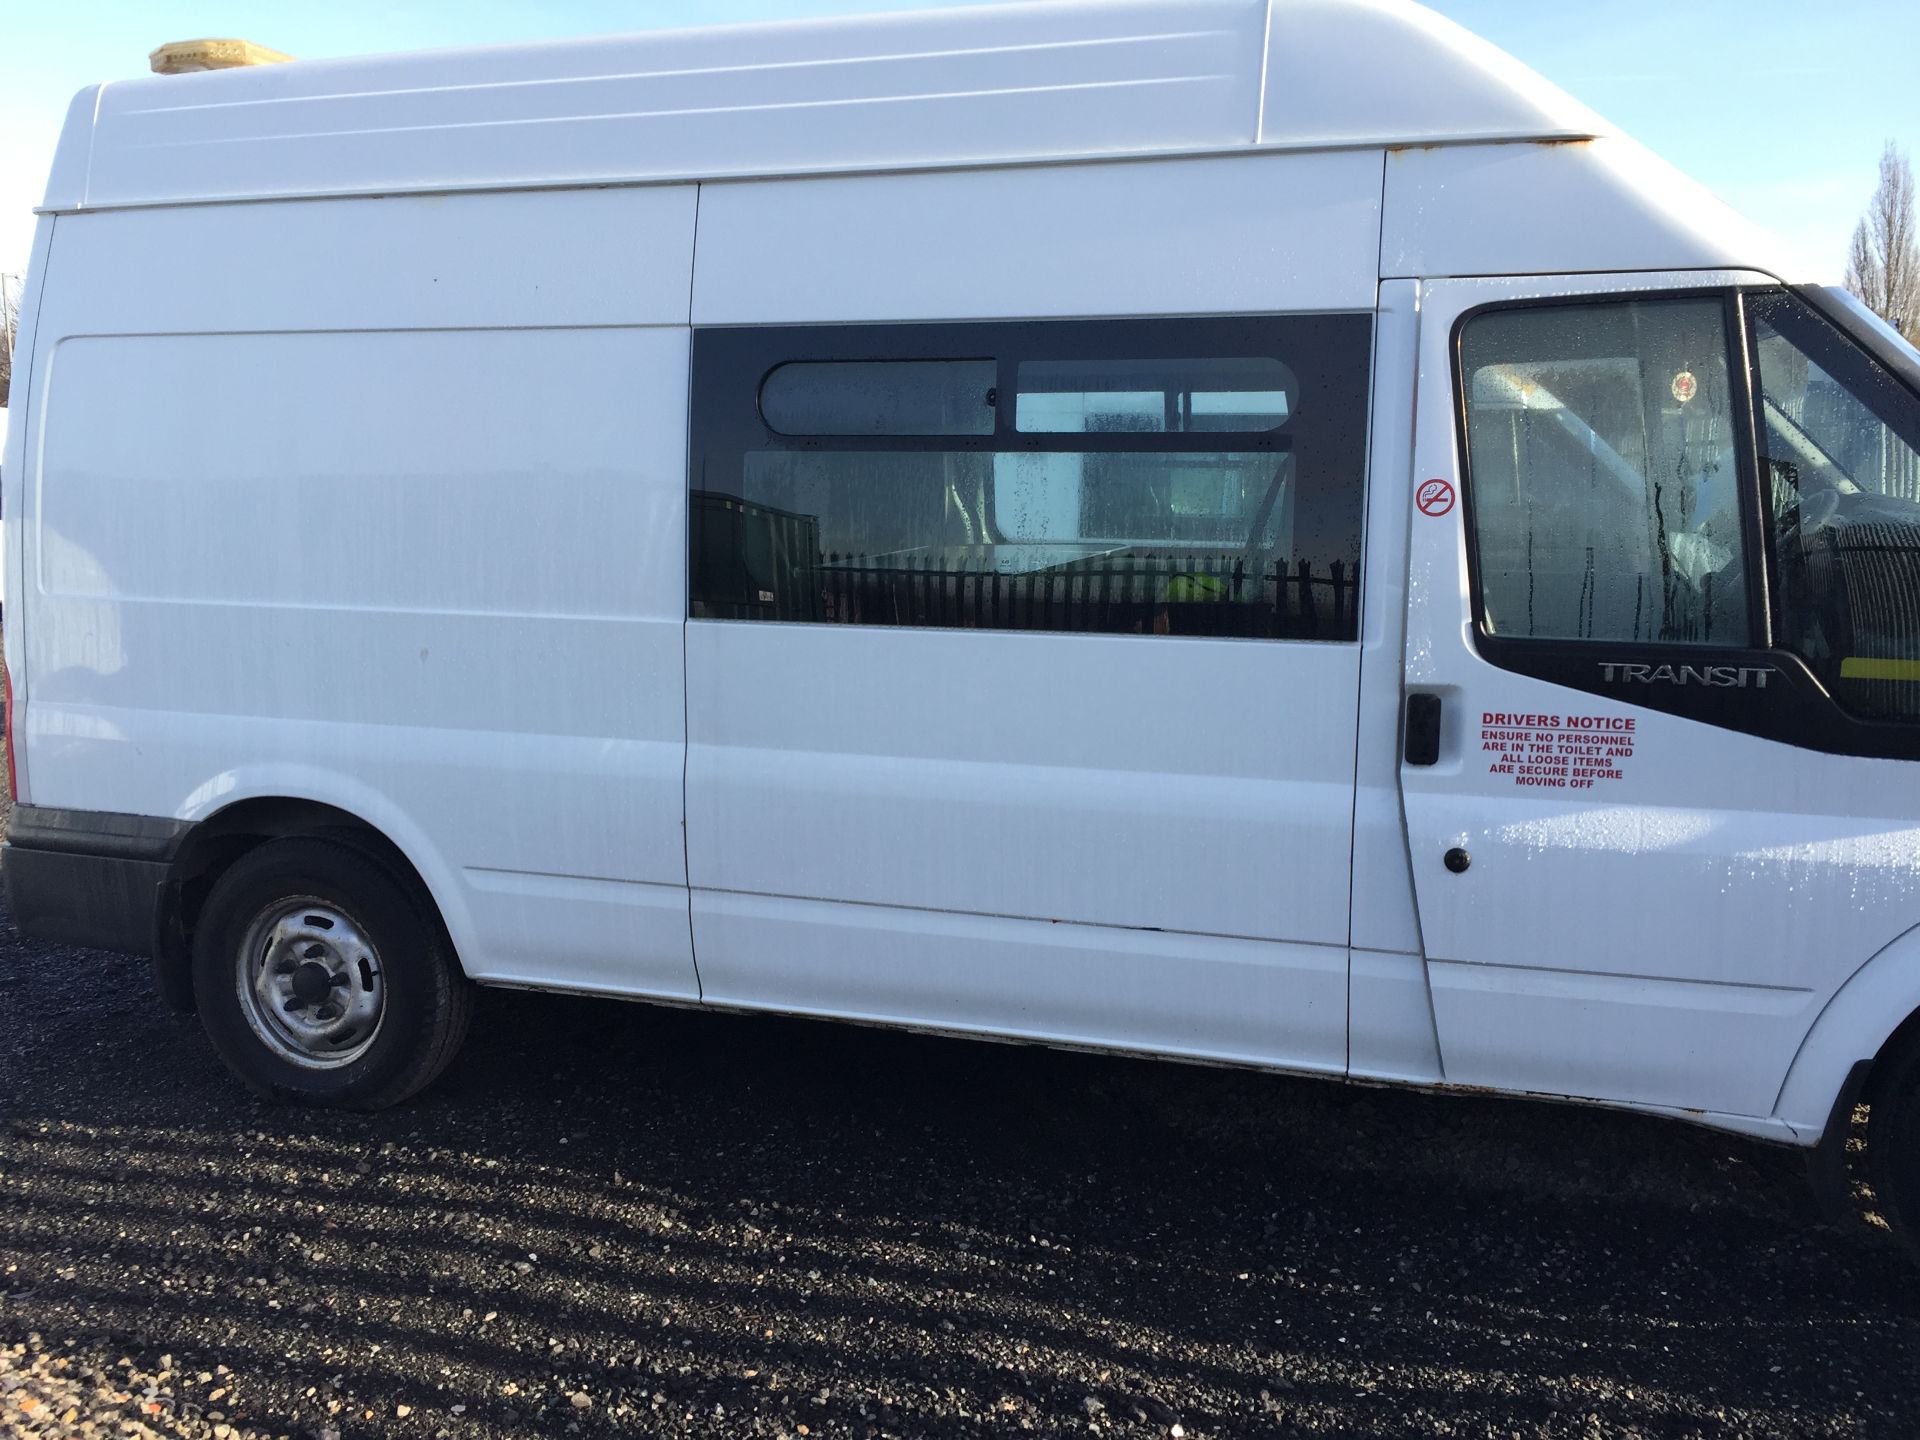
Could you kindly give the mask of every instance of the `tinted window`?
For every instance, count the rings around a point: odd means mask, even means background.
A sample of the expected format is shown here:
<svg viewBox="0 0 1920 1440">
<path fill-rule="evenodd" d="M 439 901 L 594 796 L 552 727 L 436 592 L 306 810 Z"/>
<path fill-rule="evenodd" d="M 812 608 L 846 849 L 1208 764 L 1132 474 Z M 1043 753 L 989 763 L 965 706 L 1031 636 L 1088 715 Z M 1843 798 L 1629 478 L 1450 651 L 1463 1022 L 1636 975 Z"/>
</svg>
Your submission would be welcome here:
<svg viewBox="0 0 1920 1440">
<path fill-rule="evenodd" d="M 768 375 L 761 390 L 761 411 L 770 429 L 788 436 L 841 435 L 875 436 L 988 435 L 994 432 L 995 367 L 993 361 L 894 361 L 841 363 L 802 362 L 781 365 Z"/>
<path fill-rule="evenodd" d="M 1769 505 L 1776 582 L 1778 643 L 1802 656 L 1842 704 L 1866 718 L 1920 719 L 1920 406 L 1913 394 L 1802 302 L 1783 293 L 1752 297 L 1748 310 L 1760 384 L 1759 431 Z"/>
<path fill-rule="evenodd" d="M 696 335 L 691 614 L 702 618 L 1214 636 L 1354 638 L 1370 318 L 1341 316 L 1254 321 L 1098 322 L 701 331 Z M 995 359 L 928 361 L 939 352 Z"/>
<path fill-rule="evenodd" d="M 1751 639 L 1724 305 L 1718 298 L 1522 307 L 1485 312 L 1467 321 L 1461 344 L 1467 415 L 1471 499 L 1483 625 L 1490 635 L 1743 646 Z"/>
<path fill-rule="evenodd" d="M 1224 359 L 1051 361 L 1022 362 L 1018 367 L 1016 427 L 1025 432 L 1053 433 L 1256 432 L 1276 428 L 1289 420 L 1295 381 L 1289 368 L 1273 357 L 1255 356 Z"/>
</svg>

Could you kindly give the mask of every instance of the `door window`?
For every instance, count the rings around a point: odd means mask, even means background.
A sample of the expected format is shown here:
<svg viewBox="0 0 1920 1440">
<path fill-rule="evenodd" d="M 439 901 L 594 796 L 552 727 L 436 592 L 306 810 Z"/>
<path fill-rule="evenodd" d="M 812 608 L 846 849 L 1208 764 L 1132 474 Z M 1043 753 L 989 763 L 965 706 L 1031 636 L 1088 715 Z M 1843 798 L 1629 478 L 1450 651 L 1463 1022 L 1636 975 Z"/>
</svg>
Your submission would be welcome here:
<svg viewBox="0 0 1920 1440">
<path fill-rule="evenodd" d="M 1687 298 L 1518 307 L 1486 311 L 1468 320 L 1461 335 L 1473 520 L 1483 630 L 1500 637 L 1745 646 L 1751 637 L 1728 358 L 1727 311 L 1720 299 Z"/>
<path fill-rule="evenodd" d="M 1760 390 L 1758 422 L 1777 592 L 1776 642 L 1800 655 L 1841 704 L 1863 718 L 1920 720 L 1920 400 L 1801 300 L 1783 292 L 1751 297 L 1748 311 Z"/>
</svg>

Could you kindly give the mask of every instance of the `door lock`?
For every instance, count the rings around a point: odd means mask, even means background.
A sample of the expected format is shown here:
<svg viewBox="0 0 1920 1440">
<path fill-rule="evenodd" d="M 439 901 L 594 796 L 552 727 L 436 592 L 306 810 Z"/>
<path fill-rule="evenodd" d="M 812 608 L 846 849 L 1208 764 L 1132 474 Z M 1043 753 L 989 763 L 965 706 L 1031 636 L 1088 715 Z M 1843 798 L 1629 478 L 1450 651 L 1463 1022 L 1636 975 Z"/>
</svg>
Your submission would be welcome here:
<svg viewBox="0 0 1920 1440">
<path fill-rule="evenodd" d="M 1462 847 L 1454 847 L 1447 850 L 1443 858 L 1444 865 L 1451 873 L 1460 874 L 1468 870 L 1472 862 L 1470 853 Z"/>
</svg>

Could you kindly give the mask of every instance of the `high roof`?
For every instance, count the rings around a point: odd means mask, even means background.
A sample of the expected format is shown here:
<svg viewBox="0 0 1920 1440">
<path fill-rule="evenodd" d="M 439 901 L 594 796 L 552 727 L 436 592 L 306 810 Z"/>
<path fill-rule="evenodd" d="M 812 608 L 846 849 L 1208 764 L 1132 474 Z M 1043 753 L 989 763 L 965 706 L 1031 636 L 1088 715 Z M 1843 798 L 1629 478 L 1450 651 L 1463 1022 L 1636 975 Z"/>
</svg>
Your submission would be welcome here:
<svg viewBox="0 0 1920 1440">
<path fill-rule="evenodd" d="M 1593 114 L 1510 57 L 1410 0 L 1054 0 L 980 8 L 697 29 L 606 38 L 333 60 L 115 82 L 76 96 L 51 174 L 45 208 L 60 210 L 215 200 L 659 181 L 1033 162 L 1267 148 L 1313 148 L 1593 137 L 1606 128 Z"/>
</svg>

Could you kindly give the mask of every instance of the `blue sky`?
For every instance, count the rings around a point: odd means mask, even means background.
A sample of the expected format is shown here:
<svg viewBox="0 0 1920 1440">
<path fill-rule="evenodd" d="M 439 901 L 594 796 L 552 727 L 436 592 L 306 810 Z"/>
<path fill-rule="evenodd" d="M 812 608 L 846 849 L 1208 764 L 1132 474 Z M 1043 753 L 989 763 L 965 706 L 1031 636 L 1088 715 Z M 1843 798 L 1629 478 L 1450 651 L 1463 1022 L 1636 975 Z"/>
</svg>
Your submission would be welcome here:
<svg viewBox="0 0 1920 1440">
<path fill-rule="evenodd" d="M 1837 277 L 1852 227 L 1872 191 L 1880 148 L 1889 137 L 1920 151 L 1920 88 L 1913 71 L 1920 54 L 1920 0 L 1431 0 L 1432 6 L 1509 50 L 1787 239 Z M 93 81 L 143 73 L 147 51 L 165 40 L 235 34 L 306 57 L 607 33 L 688 24 L 924 7 L 907 0 L 415 0 L 315 0 L 306 4 L 213 0 L 13 0 L 0 54 L 0 272 L 21 270 L 55 135 L 72 92 Z"/>
</svg>

